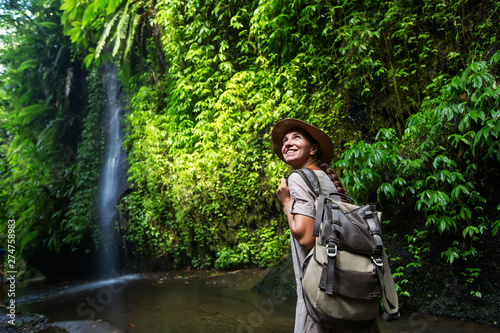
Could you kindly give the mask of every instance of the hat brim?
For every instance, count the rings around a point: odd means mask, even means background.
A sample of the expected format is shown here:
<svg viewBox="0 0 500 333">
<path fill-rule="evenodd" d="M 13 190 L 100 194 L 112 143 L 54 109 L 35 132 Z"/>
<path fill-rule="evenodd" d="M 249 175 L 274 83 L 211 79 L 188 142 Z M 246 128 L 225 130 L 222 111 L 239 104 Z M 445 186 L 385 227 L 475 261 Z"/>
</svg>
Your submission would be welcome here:
<svg viewBox="0 0 500 333">
<path fill-rule="evenodd" d="M 280 121 L 275 125 L 272 131 L 272 146 L 273 150 L 281 160 L 285 161 L 282 154 L 283 138 L 291 128 L 300 128 L 304 130 L 318 142 L 323 160 L 326 163 L 330 163 L 333 157 L 333 143 L 329 136 L 320 129 L 305 122 L 294 118 L 288 118 Z"/>
</svg>

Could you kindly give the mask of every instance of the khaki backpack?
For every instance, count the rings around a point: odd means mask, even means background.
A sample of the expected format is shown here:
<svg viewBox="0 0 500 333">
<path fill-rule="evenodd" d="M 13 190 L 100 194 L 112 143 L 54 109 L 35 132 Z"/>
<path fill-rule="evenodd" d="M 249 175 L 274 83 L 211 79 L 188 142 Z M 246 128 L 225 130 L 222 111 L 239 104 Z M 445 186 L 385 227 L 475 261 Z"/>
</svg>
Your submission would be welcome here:
<svg viewBox="0 0 500 333">
<path fill-rule="evenodd" d="M 381 237 L 381 214 L 374 205 L 365 205 L 361 207 L 351 198 L 344 194 L 334 193 L 327 195 L 321 194 L 319 180 L 312 169 L 305 168 L 291 172 L 300 174 L 316 196 L 316 215 L 313 234 L 316 239 L 315 245 L 310 251 L 303 264 L 303 295 L 309 315 L 322 325 L 340 327 L 354 330 L 369 329 L 376 319 L 380 311 L 383 319 L 389 321 L 399 319 L 398 297 Z M 355 204 L 341 202 L 339 196 L 344 197 Z"/>
</svg>

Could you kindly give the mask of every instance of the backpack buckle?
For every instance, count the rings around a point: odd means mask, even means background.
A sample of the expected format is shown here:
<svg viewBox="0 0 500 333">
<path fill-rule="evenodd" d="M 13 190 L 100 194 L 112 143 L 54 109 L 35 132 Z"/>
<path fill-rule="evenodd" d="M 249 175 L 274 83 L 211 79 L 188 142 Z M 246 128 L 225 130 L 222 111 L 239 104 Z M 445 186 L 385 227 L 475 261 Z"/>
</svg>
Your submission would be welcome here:
<svg viewBox="0 0 500 333">
<path fill-rule="evenodd" d="M 383 262 L 381 258 L 376 258 L 372 256 L 372 258 L 371 256 L 372 260 L 376 266 L 381 267 L 383 267 Z"/>
<path fill-rule="evenodd" d="M 331 242 L 326 245 L 326 250 L 327 256 L 332 257 L 336 257 L 337 253 L 337 245 L 335 244 L 333 244 L 333 247 L 330 247 Z"/>
</svg>

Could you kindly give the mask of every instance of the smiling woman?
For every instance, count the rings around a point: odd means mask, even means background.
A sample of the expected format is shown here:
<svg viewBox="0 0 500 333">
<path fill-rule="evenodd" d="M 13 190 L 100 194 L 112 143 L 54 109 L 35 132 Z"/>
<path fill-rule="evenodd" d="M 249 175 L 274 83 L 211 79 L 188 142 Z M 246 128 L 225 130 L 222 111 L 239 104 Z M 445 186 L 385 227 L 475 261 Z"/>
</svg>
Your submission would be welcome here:
<svg viewBox="0 0 500 333">
<path fill-rule="evenodd" d="M 315 202 L 316 195 L 308 186 L 300 175 L 292 173 L 288 179 L 282 178 L 280 185 L 277 190 L 277 195 L 284 207 L 291 234 L 291 242 L 293 263 L 297 288 L 297 301 L 295 321 L 295 332 L 328 332 L 332 330 L 339 332 L 339 327 L 323 327 L 307 313 L 302 291 L 302 269 L 308 251 L 313 247 L 315 240 L 313 235 L 314 221 L 316 215 Z M 320 193 L 326 195 L 330 193 L 346 193 L 345 189 L 335 173 L 323 159 L 329 162 L 333 155 L 333 143 L 325 132 L 307 123 L 297 119 L 284 119 L 276 124 L 272 132 L 272 139 L 273 149 L 280 159 L 295 169 L 307 168 L 313 170 L 320 183 Z M 375 326 L 373 332 L 379 329 Z"/>
</svg>

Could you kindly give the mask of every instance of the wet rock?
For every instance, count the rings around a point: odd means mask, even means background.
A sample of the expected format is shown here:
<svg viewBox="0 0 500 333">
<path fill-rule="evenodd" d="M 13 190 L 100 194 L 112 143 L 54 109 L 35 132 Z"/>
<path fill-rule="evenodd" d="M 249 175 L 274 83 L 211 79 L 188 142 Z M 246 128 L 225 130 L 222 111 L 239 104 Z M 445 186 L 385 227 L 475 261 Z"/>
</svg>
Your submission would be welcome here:
<svg viewBox="0 0 500 333">
<path fill-rule="evenodd" d="M 293 264 L 291 260 L 288 260 L 285 264 L 272 270 L 261 280 L 251 289 L 260 293 L 262 293 L 271 296 L 285 298 L 290 299 L 294 299 L 297 297 L 296 290 L 296 285 L 294 275 Z"/>
</svg>

